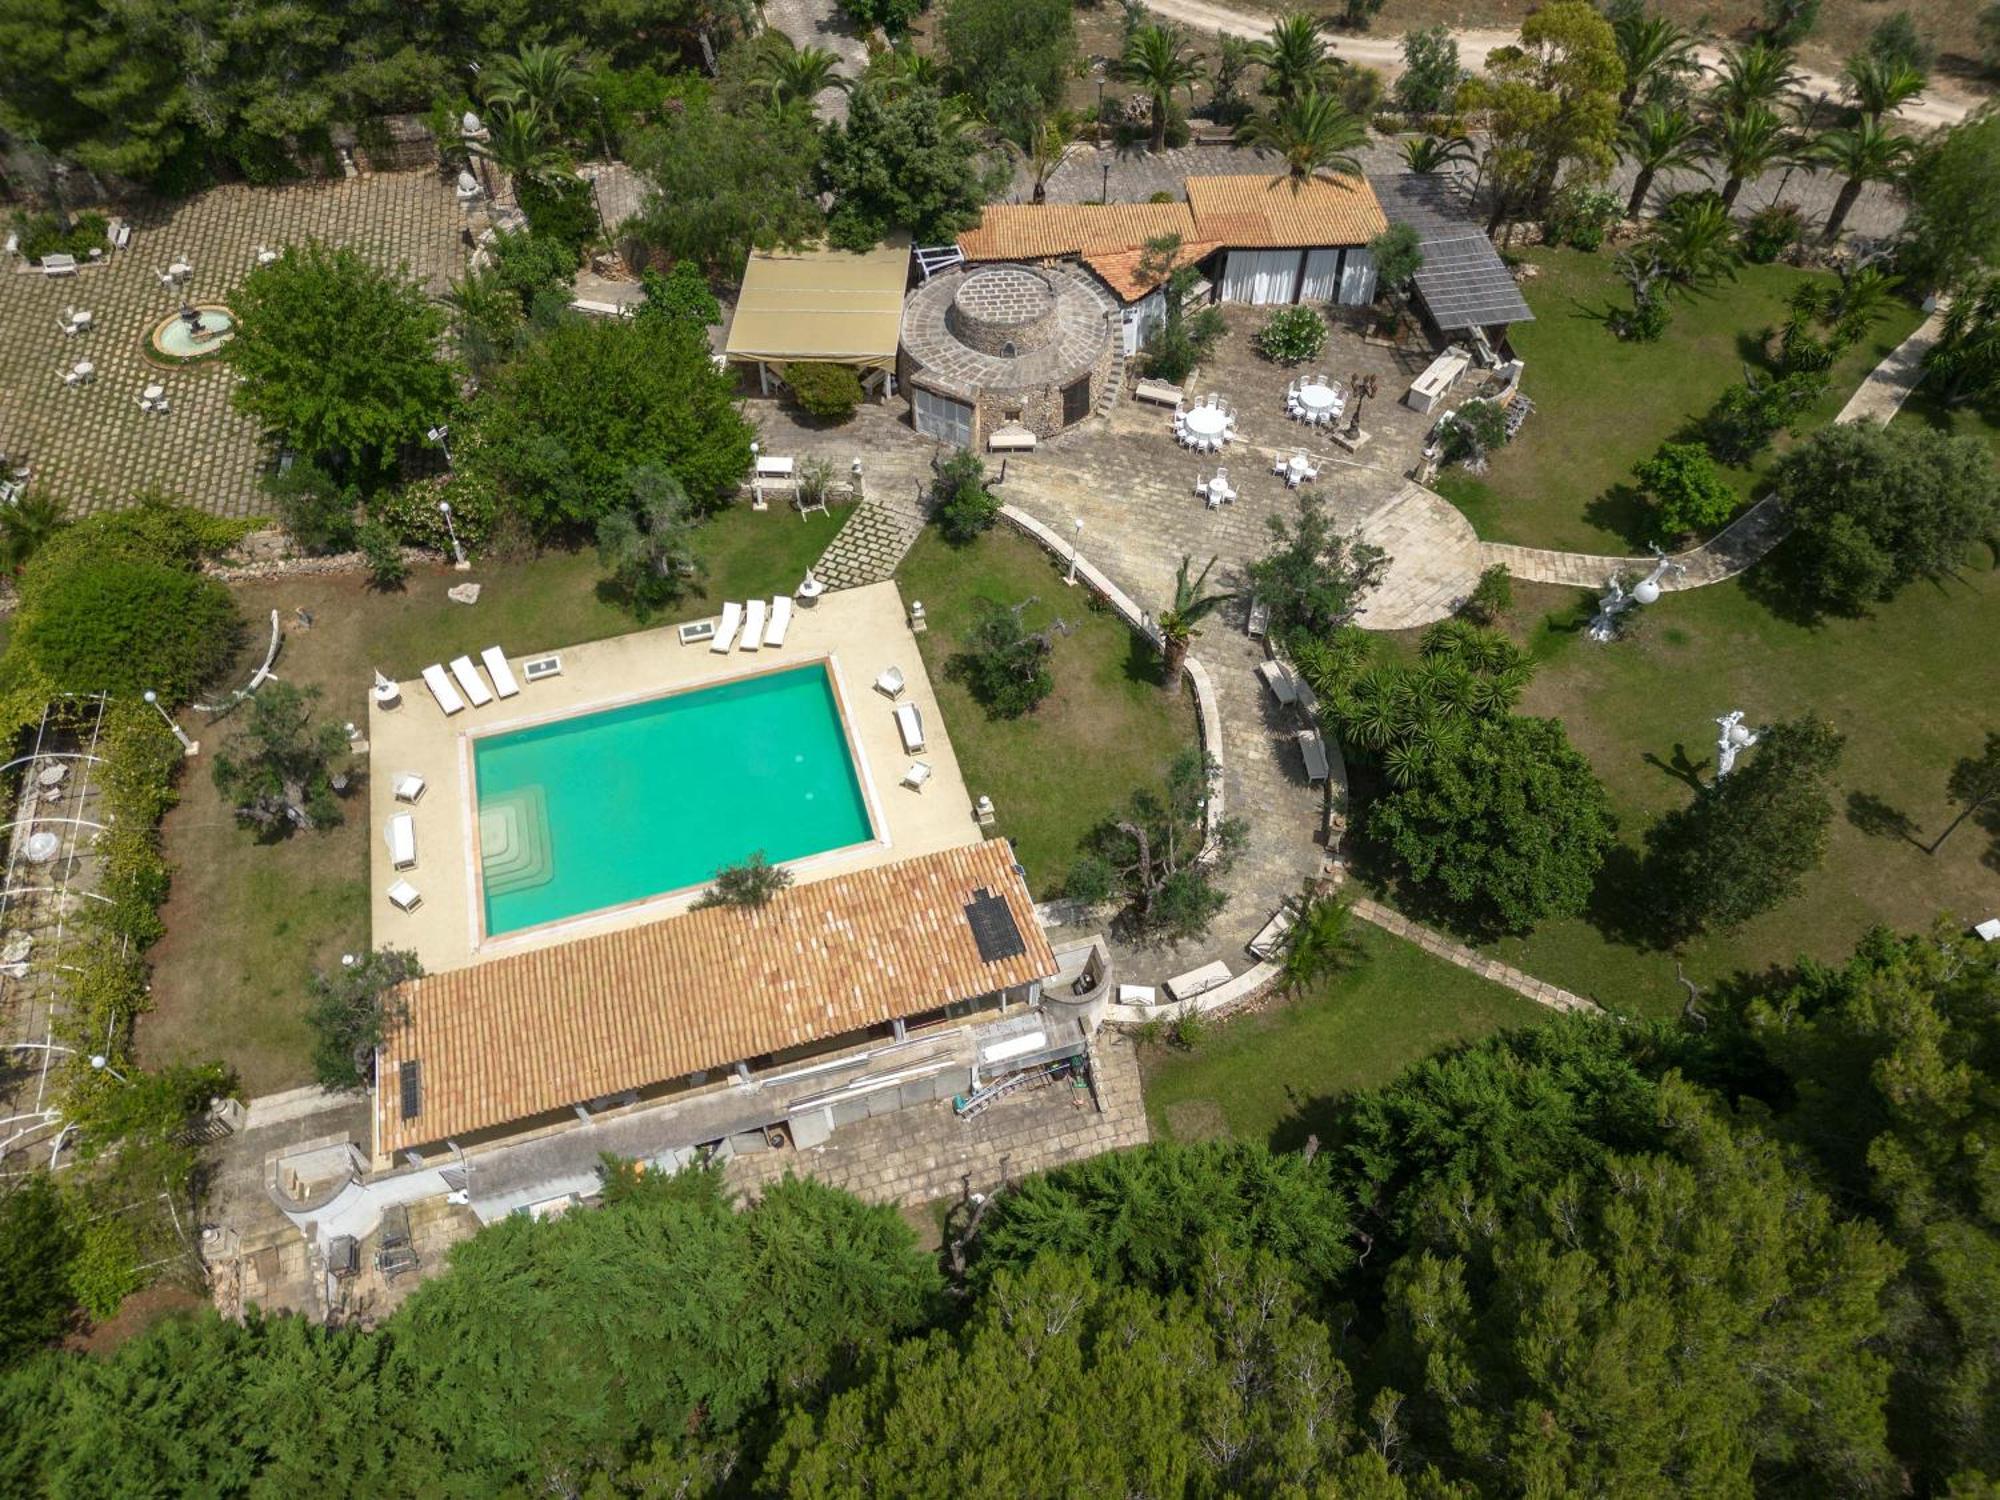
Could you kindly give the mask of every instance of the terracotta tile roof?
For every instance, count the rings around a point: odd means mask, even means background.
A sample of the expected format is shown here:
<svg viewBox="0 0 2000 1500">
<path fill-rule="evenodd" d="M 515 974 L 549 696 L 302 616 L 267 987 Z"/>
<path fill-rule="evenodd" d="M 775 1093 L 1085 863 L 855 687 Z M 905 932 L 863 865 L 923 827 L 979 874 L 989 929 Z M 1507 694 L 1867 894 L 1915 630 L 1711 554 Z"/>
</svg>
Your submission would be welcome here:
<svg viewBox="0 0 2000 1500">
<path fill-rule="evenodd" d="M 1175 233 L 1190 241 L 1195 237 L 1195 224 L 1186 202 L 1158 204 L 1020 204 L 988 205 L 983 211 L 981 225 L 958 236 L 958 245 L 967 259 L 977 261 L 1049 258 L 1090 252 L 1138 249 L 1148 240 Z"/>
<path fill-rule="evenodd" d="M 1186 179 L 1187 196 L 1202 236 L 1245 248 L 1287 248 L 1362 244 L 1384 230 L 1388 224 L 1372 188 L 1364 178 L 1319 176 L 1296 185 L 1281 173 L 1194 177 Z M 1232 232 L 1222 233 L 1216 221 L 1227 215 Z"/>
<path fill-rule="evenodd" d="M 1137 274 L 1139 264 L 1145 252 L 1141 249 L 1085 253 L 1082 257 L 1085 264 L 1124 302 L 1135 302 L 1148 294 L 1157 283 L 1139 281 Z M 1216 241 L 1197 241 L 1184 243 L 1179 264 L 1190 264 L 1206 257 L 1219 246 Z"/>
<path fill-rule="evenodd" d="M 718 907 L 426 977 L 407 986 L 407 1020 L 388 1035 L 378 1054 L 375 1147 L 383 1155 L 529 1118 L 578 1102 L 678 1078 L 1048 977 L 1057 967 L 1008 843 L 995 840 L 794 887 L 757 912 Z M 983 960 L 963 909 L 982 887 L 1004 900 L 1024 941 L 1024 952 L 990 962 Z M 400 1066 L 419 1063 L 420 1112 L 403 1120 Z"/>
</svg>

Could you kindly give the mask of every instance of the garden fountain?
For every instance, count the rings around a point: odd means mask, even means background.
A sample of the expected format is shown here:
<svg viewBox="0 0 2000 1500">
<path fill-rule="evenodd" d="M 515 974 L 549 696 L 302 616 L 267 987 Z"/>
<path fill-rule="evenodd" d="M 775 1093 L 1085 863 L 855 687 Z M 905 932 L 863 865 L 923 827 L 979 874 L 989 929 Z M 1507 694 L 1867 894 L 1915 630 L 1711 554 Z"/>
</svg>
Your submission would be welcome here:
<svg viewBox="0 0 2000 1500">
<path fill-rule="evenodd" d="M 151 334 L 150 343 L 155 354 L 179 363 L 214 356 L 235 334 L 234 316 L 226 307 L 216 304 L 199 305 L 183 303 L 179 310 L 156 325 Z"/>
</svg>

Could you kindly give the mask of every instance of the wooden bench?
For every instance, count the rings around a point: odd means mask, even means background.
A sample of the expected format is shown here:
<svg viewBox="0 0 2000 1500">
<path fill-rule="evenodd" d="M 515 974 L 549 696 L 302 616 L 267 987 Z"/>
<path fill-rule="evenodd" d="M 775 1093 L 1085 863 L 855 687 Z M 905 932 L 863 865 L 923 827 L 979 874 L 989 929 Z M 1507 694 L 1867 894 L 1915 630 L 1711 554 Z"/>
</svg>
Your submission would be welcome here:
<svg viewBox="0 0 2000 1500">
<path fill-rule="evenodd" d="M 1218 960 L 1167 980 L 1163 986 L 1170 997 L 1177 1001 L 1187 1001 L 1227 983 L 1232 976 L 1226 964 Z"/>
<path fill-rule="evenodd" d="M 1185 398 L 1182 388 L 1163 381 L 1140 379 L 1134 385 L 1134 399 L 1170 407 L 1180 406 Z"/>
<path fill-rule="evenodd" d="M 1033 432 L 1023 427 L 1008 426 L 999 429 L 988 436 L 988 447 L 990 452 L 1033 452 L 1037 446 L 1037 437 Z"/>
<path fill-rule="evenodd" d="M 71 276 L 77 274 L 78 262 L 73 255 L 65 253 L 53 253 L 42 256 L 39 262 L 39 266 L 44 275 L 50 277 Z"/>
<path fill-rule="evenodd" d="M 1281 706 L 1290 706 L 1298 702 L 1298 687 L 1292 674 L 1283 663 L 1275 660 L 1267 660 L 1258 666 L 1257 671 Z"/>
<path fill-rule="evenodd" d="M 1301 730 L 1297 736 L 1309 783 L 1325 782 L 1331 773 L 1329 760 L 1324 742 L 1317 730 Z"/>
</svg>

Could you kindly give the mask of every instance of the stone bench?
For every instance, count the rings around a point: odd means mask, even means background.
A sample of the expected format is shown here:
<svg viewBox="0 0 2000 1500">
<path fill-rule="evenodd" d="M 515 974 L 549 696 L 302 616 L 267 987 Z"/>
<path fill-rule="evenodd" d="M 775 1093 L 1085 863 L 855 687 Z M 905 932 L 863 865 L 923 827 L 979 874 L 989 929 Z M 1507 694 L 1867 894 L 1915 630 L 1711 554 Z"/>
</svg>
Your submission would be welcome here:
<svg viewBox="0 0 2000 1500">
<path fill-rule="evenodd" d="M 1226 964 L 1219 960 L 1166 980 L 1163 988 L 1174 1001 L 1187 1001 L 1229 982 L 1232 976 Z"/>
<path fill-rule="evenodd" d="M 1135 383 L 1134 399 L 1170 407 L 1178 406 L 1185 400 L 1181 387 L 1161 381 L 1142 379 Z"/>
<path fill-rule="evenodd" d="M 990 452 L 1008 452 L 1035 451 L 1038 439 L 1034 433 L 1023 427 L 1002 427 L 988 436 L 988 448 Z"/>
</svg>

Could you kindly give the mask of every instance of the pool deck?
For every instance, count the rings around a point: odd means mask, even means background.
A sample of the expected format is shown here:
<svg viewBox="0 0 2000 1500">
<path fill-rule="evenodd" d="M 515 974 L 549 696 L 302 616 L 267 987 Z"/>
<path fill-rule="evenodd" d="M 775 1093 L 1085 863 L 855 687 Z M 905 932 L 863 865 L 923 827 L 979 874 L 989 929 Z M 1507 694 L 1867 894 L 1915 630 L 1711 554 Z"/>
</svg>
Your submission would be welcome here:
<svg viewBox="0 0 2000 1500">
<path fill-rule="evenodd" d="M 982 841 L 966 787 L 896 585 L 884 583 L 827 594 L 812 608 L 795 608 L 785 646 L 718 655 L 704 642 L 681 646 L 673 626 L 576 646 L 500 641 L 522 689 L 519 696 L 443 716 L 421 678 L 401 684 L 401 704 L 389 711 L 370 703 L 371 931 L 375 946 L 414 949 L 427 972 L 436 972 L 679 915 L 699 893 L 648 900 L 486 941 L 479 934 L 470 739 L 559 717 L 826 660 L 830 667 L 877 839 L 790 864 L 801 883 Z M 922 716 L 927 746 L 916 758 L 904 751 L 889 700 L 872 685 L 890 665 L 900 669 L 907 686 L 897 703 L 915 703 Z M 390 816 L 413 813 L 417 864 L 401 872 L 392 869 L 384 833 Z M 521 659 L 551 651 L 561 654 L 562 674 L 531 683 L 522 675 Z M 414 807 L 394 800 L 394 781 L 412 770 L 426 778 L 426 792 Z M 411 913 L 394 908 L 386 893 L 399 877 L 419 889 L 423 902 Z M 913 758 L 929 764 L 932 778 L 920 792 L 899 784 Z"/>
</svg>

